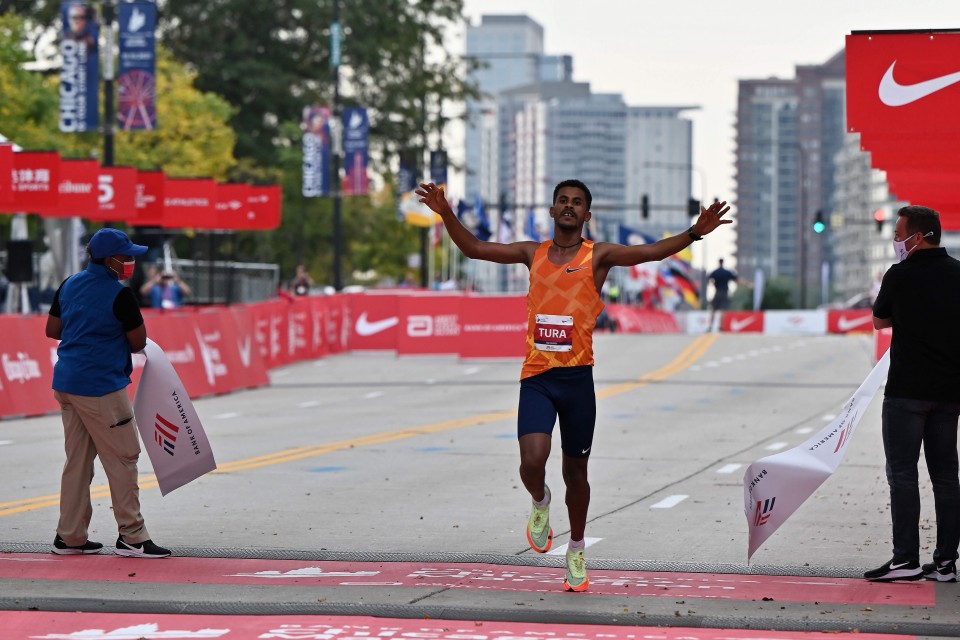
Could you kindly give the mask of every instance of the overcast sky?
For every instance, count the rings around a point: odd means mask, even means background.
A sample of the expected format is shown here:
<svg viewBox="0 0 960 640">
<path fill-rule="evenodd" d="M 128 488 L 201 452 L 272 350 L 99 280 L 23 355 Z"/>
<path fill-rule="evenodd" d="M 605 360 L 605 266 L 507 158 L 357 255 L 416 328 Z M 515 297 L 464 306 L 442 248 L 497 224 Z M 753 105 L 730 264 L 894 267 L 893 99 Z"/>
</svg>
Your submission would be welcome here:
<svg viewBox="0 0 960 640">
<path fill-rule="evenodd" d="M 821 64 L 843 48 L 845 36 L 854 30 L 960 28 L 960 0 L 806 0 L 791 2 L 780 0 L 658 0 L 465 0 L 465 14 L 477 25 L 482 14 L 526 14 L 544 26 L 545 53 L 573 55 L 574 81 L 590 82 L 593 92 L 622 94 L 628 105 L 698 105 L 700 110 L 689 113 L 694 123 L 694 163 L 705 178 L 708 198 L 734 199 L 733 144 L 738 79 L 773 77 L 791 78 L 797 64 Z M 711 263 L 733 246 L 712 237 Z M 700 179 L 694 175 L 694 196 L 701 190 Z"/>
</svg>

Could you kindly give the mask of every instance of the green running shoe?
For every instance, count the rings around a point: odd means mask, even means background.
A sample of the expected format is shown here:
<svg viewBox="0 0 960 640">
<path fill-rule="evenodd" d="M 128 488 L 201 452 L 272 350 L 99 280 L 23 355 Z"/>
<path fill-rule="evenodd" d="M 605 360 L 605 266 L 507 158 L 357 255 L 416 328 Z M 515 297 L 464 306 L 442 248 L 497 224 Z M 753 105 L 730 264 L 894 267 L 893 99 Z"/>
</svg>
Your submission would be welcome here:
<svg viewBox="0 0 960 640">
<path fill-rule="evenodd" d="M 545 485 L 545 495 L 547 499 L 547 505 L 540 507 L 533 503 L 526 530 L 527 539 L 532 549 L 540 553 L 545 553 L 551 548 L 553 534 L 552 529 L 549 524 L 549 511 L 551 495 L 549 488 Z"/>
<path fill-rule="evenodd" d="M 566 555 L 566 562 L 567 566 L 565 579 L 563 586 L 566 591 L 581 592 L 586 590 L 589 586 L 589 582 L 586 571 L 584 555 L 584 549 L 580 549 L 573 551 L 568 548 Z"/>
</svg>

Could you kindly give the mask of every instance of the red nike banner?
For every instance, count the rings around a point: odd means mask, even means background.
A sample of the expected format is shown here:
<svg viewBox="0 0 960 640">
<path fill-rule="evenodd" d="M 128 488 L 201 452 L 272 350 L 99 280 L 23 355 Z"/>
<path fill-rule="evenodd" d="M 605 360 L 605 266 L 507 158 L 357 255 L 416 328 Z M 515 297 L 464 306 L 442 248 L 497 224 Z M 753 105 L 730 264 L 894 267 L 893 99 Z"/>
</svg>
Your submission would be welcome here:
<svg viewBox="0 0 960 640">
<path fill-rule="evenodd" d="M 0 210 L 13 203 L 12 182 L 12 176 L 14 164 L 14 155 L 13 146 L 9 144 L 0 144 Z"/>
<path fill-rule="evenodd" d="M 78 159 L 61 159 L 57 189 L 58 197 L 55 206 L 36 205 L 36 212 L 45 217 L 68 217 L 72 216 L 87 217 L 97 212 L 98 206 L 97 202 L 99 173 L 99 164 L 96 160 Z"/>
<path fill-rule="evenodd" d="M 161 226 L 164 221 L 164 195 L 166 179 L 165 174 L 161 171 L 137 171 L 136 192 L 136 216 L 132 223 L 139 226 Z"/>
<path fill-rule="evenodd" d="M 250 209 L 249 200 L 250 196 L 250 185 L 245 183 L 223 183 L 217 185 L 217 200 L 216 204 L 217 220 L 217 229 L 236 229 L 243 228 L 246 223 Z"/>
<path fill-rule="evenodd" d="M 99 186 L 98 207 L 96 213 L 88 217 L 92 220 L 132 222 L 137 216 L 136 200 L 137 190 L 137 169 L 130 167 L 101 167 L 99 171 Z"/>
<path fill-rule="evenodd" d="M 249 209 L 247 222 L 239 228 L 268 230 L 278 228 L 281 220 L 282 200 L 282 191 L 280 185 L 250 185 Z"/>
<path fill-rule="evenodd" d="M 13 201 L 7 210 L 14 212 L 36 212 L 40 210 L 54 210 L 57 206 L 59 201 L 58 184 L 59 186 L 60 158 L 59 153 L 50 151 L 21 151 L 14 154 L 13 167 L 11 174 Z"/>
<path fill-rule="evenodd" d="M 874 332 L 872 309 L 846 309 L 844 310 L 829 310 L 827 317 L 827 329 L 830 334 L 842 334 L 858 332 Z"/>
<path fill-rule="evenodd" d="M 764 328 L 764 313 L 751 311 L 724 311 L 722 314 L 721 327 L 722 331 L 732 333 L 748 333 L 763 332 Z"/>
<path fill-rule="evenodd" d="M 846 36 L 846 84 L 848 129 L 860 133 L 862 148 L 870 153 L 872 167 L 886 171 L 891 190 L 900 200 L 937 209 L 941 214 L 941 225 L 944 230 L 960 230 L 960 197 L 943 193 L 960 180 L 960 155 L 955 152 L 960 139 L 960 119 L 956 115 L 960 99 L 960 32 L 928 31 L 909 32 L 859 32 Z M 944 181 L 908 179 L 906 171 L 945 177 Z"/>
<path fill-rule="evenodd" d="M 213 179 L 193 178 L 166 178 L 164 193 L 164 217 L 163 226 L 170 228 L 181 228 L 185 227 L 203 229 L 211 229 L 217 227 L 217 184 Z"/>
<path fill-rule="evenodd" d="M 960 120 L 956 116 L 960 93 L 960 32 L 918 32 L 884 32 L 856 33 L 846 37 L 847 120 L 849 128 L 854 131 L 879 133 L 886 132 L 934 134 L 938 137 L 960 137 Z"/>
</svg>

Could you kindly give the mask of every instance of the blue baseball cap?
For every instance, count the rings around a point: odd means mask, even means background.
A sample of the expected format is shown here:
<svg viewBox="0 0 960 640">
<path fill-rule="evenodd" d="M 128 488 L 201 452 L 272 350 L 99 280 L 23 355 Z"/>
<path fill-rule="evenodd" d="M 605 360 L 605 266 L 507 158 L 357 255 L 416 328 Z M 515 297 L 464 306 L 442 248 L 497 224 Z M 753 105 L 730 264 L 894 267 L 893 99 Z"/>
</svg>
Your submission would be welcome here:
<svg viewBox="0 0 960 640">
<path fill-rule="evenodd" d="M 134 256 L 144 254 L 149 248 L 145 246 L 134 244 L 124 232 L 113 228 L 102 228 L 91 237 L 88 247 L 93 259 L 102 259 L 115 255 L 129 255 Z"/>
</svg>

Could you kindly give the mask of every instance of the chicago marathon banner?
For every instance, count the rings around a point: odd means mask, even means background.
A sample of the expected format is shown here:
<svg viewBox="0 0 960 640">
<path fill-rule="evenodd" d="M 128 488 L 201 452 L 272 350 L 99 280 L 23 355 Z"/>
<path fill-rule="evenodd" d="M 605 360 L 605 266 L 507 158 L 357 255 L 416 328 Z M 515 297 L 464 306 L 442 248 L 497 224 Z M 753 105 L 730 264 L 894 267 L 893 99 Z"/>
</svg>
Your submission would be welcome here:
<svg viewBox="0 0 960 640">
<path fill-rule="evenodd" d="M 117 79 L 117 114 L 118 126 L 124 130 L 154 130 L 157 126 L 156 101 L 156 41 L 155 37 L 157 9 L 153 2 L 137 1 L 133 2 L 121 2 L 118 6 L 119 30 L 119 73 Z"/>
<path fill-rule="evenodd" d="M 216 463 L 209 443 L 193 405 L 180 379 L 168 357 L 156 343 L 148 339 L 144 353 L 146 361 L 134 399 L 134 412 L 141 437 L 151 461 L 162 495 L 166 494 L 215 469 Z"/>
<path fill-rule="evenodd" d="M 61 14 L 63 26 L 60 44 L 60 51 L 63 61 L 60 77 L 60 106 L 59 129 L 64 132 L 79 132 L 96 131 L 99 126 L 98 94 L 99 90 L 99 65 L 98 46 L 99 26 L 94 9 L 89 3 L 69 1 L 61 3 Z"/>
<path fill-rule="evenodd" d="M 857 425 L 880 386 L 885 381 L 889 366 L 889 350 L 876 365 L 853 395 L 844 405 L 836 418 L 797 447 L 757 460 L 748 467 L 744 476 L 744 510 L 749 529 L 748 562 L 754 553 L 836 470 L 844 456 Z"/>
<path fill-rule="evenodd" d="M 331 109 L 327 106 L 316 105 L 304 107 L 302 123 L 303 132 L 302 145 L 302 196 L 307 197 L 316 197 L 328 195 L 330 191 L 330 160 L 331 156 L 330 135 L 330 127 Z"/>
<path fill-rule="evenodd" d="M 362 107 L 350 107 L 343 110 L 344 135 L 343 140 L 345 175 L 343 185 L 343 195 L 363 195 L 368 193 L 369 187 L 367 171 L 369 127 L 367 109 Z"/>
</svg>

